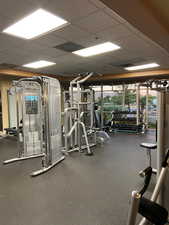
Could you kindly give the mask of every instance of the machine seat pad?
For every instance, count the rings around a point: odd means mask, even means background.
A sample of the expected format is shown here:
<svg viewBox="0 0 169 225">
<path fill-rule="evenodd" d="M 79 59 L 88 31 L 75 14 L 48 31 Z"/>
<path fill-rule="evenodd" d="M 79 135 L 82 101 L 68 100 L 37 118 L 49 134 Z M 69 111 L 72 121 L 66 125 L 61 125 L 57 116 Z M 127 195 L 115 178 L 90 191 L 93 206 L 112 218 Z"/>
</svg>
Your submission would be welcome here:
<svg viewBox="0 0 169 225">
<path fill-rule="evenodd" d="M 151 143 L 141 143 L 140 146 L 144 148 L 151 149 L 156 149 L 157 148 L 157 144 Z"/>
</svg>

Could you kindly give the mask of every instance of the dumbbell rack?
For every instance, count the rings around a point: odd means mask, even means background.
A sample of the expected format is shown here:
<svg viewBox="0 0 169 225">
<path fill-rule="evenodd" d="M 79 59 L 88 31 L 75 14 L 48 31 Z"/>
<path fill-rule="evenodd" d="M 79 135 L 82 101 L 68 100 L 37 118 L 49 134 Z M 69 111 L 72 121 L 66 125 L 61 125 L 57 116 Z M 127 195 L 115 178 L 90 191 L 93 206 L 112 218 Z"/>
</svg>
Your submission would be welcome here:
<svg viewBox="0 0 169 225">
<path fill-rule="evenodd" d="M 141 123 L 137 124 L 136 112 L 124 111 L 117 111 L 112 113 L 112 120 L 111 127 L 113 131 L 130 132 L 138 133 L 142 132 L 143 125 L 141 121 L 139 122 Z"/>
</svg>

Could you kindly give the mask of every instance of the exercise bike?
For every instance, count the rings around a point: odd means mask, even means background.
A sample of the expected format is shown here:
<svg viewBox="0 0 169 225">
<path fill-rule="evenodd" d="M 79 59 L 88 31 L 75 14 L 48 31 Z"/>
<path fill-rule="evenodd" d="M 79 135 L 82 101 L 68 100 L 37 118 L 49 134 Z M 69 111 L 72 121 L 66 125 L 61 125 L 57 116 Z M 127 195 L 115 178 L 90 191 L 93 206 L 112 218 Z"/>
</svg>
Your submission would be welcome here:
<svg viewBox="0 0 169 225">
<path fill-rule="evenodd" d="M 165 179 L 168 170 L 169 162 L 169 149 L 162 164 L 162 168 L 156 184 L 152 195 L 150 200 L 144 197 L 143 196 L 147 189 L 149 185 L 151 179 L 152 173 L 152 167 L 148 167 L 145 172 L 144 186 L 143 187 L 140 191 L 133 191 L 132 194 L 131 199 L 131 203 L 128 218 L 127 225 L 136 225 L 136 220 L 138 212 L 144 218 L 137 224 L 142 225 L 146 225 L 149 221 L 151 224 L 158 225 L 162 225 L 169 224 L 168 216 L 168 212 L 165 208 L 158 204 L 156 202 Z"/>
</svg>

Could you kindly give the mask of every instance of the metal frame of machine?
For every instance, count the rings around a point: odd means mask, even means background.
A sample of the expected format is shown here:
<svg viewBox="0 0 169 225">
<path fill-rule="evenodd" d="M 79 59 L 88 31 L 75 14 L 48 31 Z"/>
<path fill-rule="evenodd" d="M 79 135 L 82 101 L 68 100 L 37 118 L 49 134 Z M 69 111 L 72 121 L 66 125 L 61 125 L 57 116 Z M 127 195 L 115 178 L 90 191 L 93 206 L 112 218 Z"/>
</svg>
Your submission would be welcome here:
<svg viewBox="0 0 169 225">
<path fill-rule="evenodd" d="M 165 80 L 150 80 L 140 85 L 145 86 L 153 90 L 158 91 L 158 118 L 157 149 L 157 181 L 153 192 L 150 200 L 143 198 L 142 197 L 148 186 L 150 181 L 151 175 L 145 176 L 145 183 L 143 189 L 140 191 L 132 191 L 131 202 L 128 218 L 127 225 L 135 225 L 136 223 L 137 214 L 139 213 L 143 216 L 142 220 L 137 224 L 144 225 L 149 224 L 148 222 L 159 225 L 168 224 L 169 219 L 167 210 L 162 206 L 164 204 L 163 193 L 165 188 L 164 187 L 166 184 L 166 180 L 168 172 L 169 160 L 169 150 L 168 148 L 166 155 L 165 145 L 163 141 L 164 139 L 164 94 L 169 91 L 169 80 L 163 79 Z M 152 175 L 152 169 L 150 166 L 151 170 Z M 168 133 L 167 136 L 168 138 Z"/>
<path fill-rule="evenodd" d="M 47 171 L 66 158 L 61 152 L 61 94 L 59 81 L 56 79 L 42 76 L 44 77 L 23 78 L 18 81 L 13 82 L 13 87 L 11 90 L 16 94 L 17 100 L 17 127 L 19 152 L 18 153 L 18 158 L 16 158 L 4 161 L 4 164 L 12 163 L 12 162 L 29 159 L 37 157 L 42 157 L 42 169 L 39 170 L 32 173 L 31 176 L 36 176 L 43 173 Z"/>
<path fill-rule="evenodd" d="M 82 84 L 86 81 L 92 76 L 93 76 L 93 73 L 87 73 L 85 77 L 83 77 L 79 76 L 72 80 L 70 83 L 69 91 L 64 94 L 68 94 L 68 105 L 66 109 L 65 107 L 64 114 L 64 133 L 65 147 L 63 151 L 63 152 L 67 154 L 71 152 L 76 151 L 82 152 L 85 149 L 87 149 L 87 155 L 92 155 L 93 153 L 91 149 L 91 147 L 95 146 L 96 144 L 96 129 L 94 129 L 94 94 L 92 89 L 83 89 Z M 87 111 L 89 112 L 90 116 L 90 121 L 88 125 L 88 127 L 85 120 Z M 89 138 L 90 138 L 92 137 L 93 142 L 89 144 Z M 75 97 L 75 93 L 74 88 L 76 88 L 76 95 Z M 85 143 L 82 143 L 83 138 Z M 88 96 L 86 98 L 86 100 L 84 96 Z"/>
<path fill-rule="evenodd" d="M 167 223 L 168 219 L 168 214 L 166 210 L 161 206 L 156 203 L 157 200 L 159 196 L 159 194 L 162 188 L 168 171 L 169 159 L 169 149 L 162 164 L 162 168 L 157 180 L 153 193 L 150 200 L 143 198 L 143 195 L 147 189 L 150 181 L 152 172 L 152 168 L 150 166 L 145 177 L 145 182 L 144 186 L 141 191 L 133 191 L 132 194 L 131 199 L 131 203 L 128 218 L 127 225 L 135 225 L 138 212 L 139 212 L 144 216 L 148 217 L 146 218 L 145 217 L 140 221 L 139 225 L 146 225 L 148 221 L 147 219 L 148 218 L 151 219 L 152 224 L 161 225 Z M 159 221 L 160 219 L 161 223 L 155 223 L 155 221 Z M 161 211 L 158 213 L 157 209 Z"/>
</svg>

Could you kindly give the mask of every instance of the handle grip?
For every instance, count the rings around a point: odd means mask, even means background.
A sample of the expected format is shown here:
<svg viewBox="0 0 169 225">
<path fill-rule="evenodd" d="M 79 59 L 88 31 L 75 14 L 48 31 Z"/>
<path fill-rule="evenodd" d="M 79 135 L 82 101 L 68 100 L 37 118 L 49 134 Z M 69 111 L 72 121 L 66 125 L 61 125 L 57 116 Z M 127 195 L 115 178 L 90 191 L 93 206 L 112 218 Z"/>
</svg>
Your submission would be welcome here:
<svg viewBox="0 0 169 225">
<path fill-rule="evenodd" d="M 164 160 L 162 164 L 162 167 L 164 167 L 168 166 L 168 162 L 169 154 L 169 149 L 168 149 Z"/>
<path fill-rule="evenodd" d="M 144 185 L 140 192 L 139 192 L 141 196 L 145 193 L 149 185 L 151 179 L 152 171 L 152 167 L 148 167 L 146 170 L 144 182 Z"/>
</svg>

